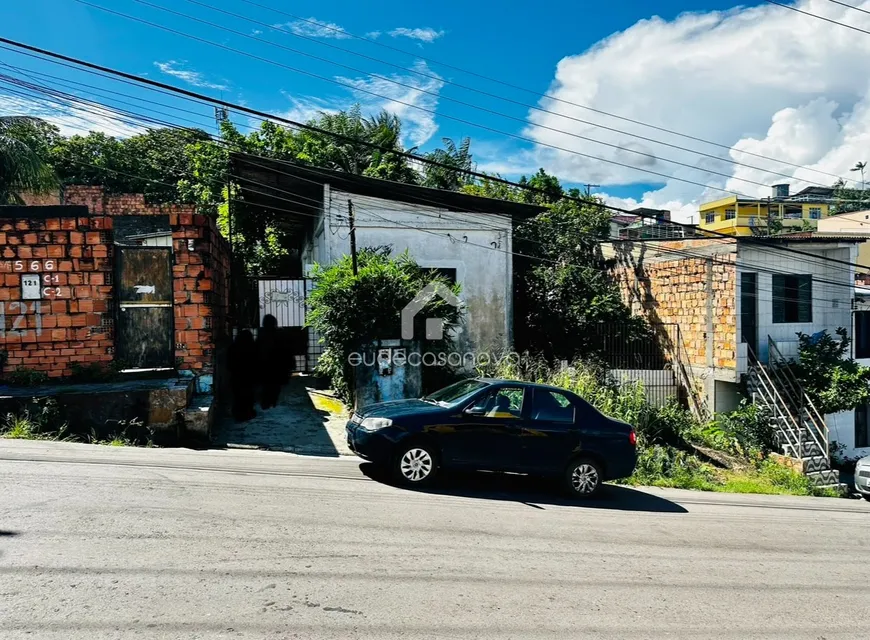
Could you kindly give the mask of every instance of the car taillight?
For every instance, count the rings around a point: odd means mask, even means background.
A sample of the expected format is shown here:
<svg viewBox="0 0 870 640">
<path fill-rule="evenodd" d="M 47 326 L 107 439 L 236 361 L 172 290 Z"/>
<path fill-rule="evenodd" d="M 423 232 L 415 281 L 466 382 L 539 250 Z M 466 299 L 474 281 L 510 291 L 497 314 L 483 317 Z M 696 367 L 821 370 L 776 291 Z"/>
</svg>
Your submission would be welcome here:
<svg viewBox="0 0 870 640">
<path fill-rule="evenodd" d="M 629 441 L 632 446 L 636 446 L 637 442 L 637 438 L 635 430 L 631 430 L 629 434 Z"/>
</svg>

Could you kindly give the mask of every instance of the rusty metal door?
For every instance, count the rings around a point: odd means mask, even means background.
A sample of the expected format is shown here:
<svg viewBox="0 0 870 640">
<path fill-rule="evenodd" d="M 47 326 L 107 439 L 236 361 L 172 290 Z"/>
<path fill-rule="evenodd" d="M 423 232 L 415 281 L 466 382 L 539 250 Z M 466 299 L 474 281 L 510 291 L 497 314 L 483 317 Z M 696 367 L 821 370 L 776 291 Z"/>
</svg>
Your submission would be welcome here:
<svg viewBox="0 0 870 640">
<path fill-rule="evenodd" d="M 173 367 L 174 339 L 172 256 L 172 247 L 124 247 L 117 247 L 117 264 L 116 292 L 118 303 L 116 330 L 116 359 L 124 370 L 161 369 Z"/>
</svg>

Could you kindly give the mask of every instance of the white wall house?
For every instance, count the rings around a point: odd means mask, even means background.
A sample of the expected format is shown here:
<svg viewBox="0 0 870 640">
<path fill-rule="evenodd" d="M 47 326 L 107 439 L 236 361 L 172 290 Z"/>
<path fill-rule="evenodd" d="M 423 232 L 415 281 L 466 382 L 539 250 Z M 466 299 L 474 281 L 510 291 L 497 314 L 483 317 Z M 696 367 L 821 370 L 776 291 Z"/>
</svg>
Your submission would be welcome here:
<svg viewBox="0 0 870 640">
<path fill-rule="evenodd" d="M 352 206 L 357 249 L 389 246 L 394 257 L 406 251 L 421 267 L 439 270 L 444 276 L 460 285 L 460 299 L 464 309 L 463 322 L 454 335 L 463 351 L 501 352 L 512 346 L 514 302 L 513 230 L 516 224 L 541 212 L 540 207 L 403 184 L 340 172 L 317 169 L 257 158 L 256 163 L 236 156 L 236 172 L 257 185 L 244 192 L 245 199 L 264 206 L 288 211 L 281 221 L 298 242 L 298 278 L 309 273 L 314 264 L 329 265 L 351 253 L 350 222 Z"/>
<path fill-rule="evenodd" d="M 738 281 L 738 334 L 742 342 L 751 344 L 755 335 L 756 352 L 761 361 L 768 362 L 768 336 L 773 340 L 784 357 L 796 359 L 798 355 L 798 332 L 810 335 L 823 331 L 833 335 L 839 327 L 845 328 L 850 338 L 854 337 L 855 273 L 854 265 L 858 256 L 859 242 L 845 239 L 828 239 L 813 233 L 813 238 L 784 244 L 795 252 L 781 251 L 772 246 L 741 245 L 737 257 Z M 825 415 L 824 419 L 829 431 L 829 438 L 843 447 L 841 455 L 852 457 L 870 454 L 870 423 L 866 409 Z M 866 359 L 858 361 L 870 365 L 870 353 Z"/>
<path fill-rule="evenodd" d="M 406 251 L 422 267 L 437 270 L 461 286 L 460 298 L 465 308 L 464 323 L 456 337 L 463 346 L 474 349 L 500 352 L 512 343 L 513 298 L 512 217 L 495 214 L 451 211 L 442 207 L 422 205 L 351 193 L 334 189 L 327 183 L 324 187 L 325 207 L 303 249 L 302 258 L 304 264 L 329 264 L 350 253 L 349 203 L 353 203 L 357 248 L 390 246 L 394 256 Z"/>
</svg>

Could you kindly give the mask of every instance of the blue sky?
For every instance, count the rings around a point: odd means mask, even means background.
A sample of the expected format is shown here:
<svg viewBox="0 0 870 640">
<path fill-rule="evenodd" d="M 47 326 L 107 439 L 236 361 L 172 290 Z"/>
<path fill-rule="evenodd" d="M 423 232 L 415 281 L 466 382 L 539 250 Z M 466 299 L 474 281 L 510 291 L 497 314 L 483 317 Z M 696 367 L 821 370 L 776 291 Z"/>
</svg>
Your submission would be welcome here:
<svg viewBox="0 0 870 640">
<path fill-rule="evenodd" d="M 29 0 L 0 6 L 0 35 L 278 114 L 304 118 L 319 109 L 345 108 L 356 101 L 372 112 L 384 105 L 400 114 L 407 123 L 405 142 L 428 150 L 442 138 L 471 136 L 480 167 L 512 176 L 546 165 L 569 184 L 602 184 L 601 193 L 645 204 L 685 205 L 711 192 L 692 182 L 726 189 L 731 183 L 704 170 L 719 167 L 715 160 L 686 155 L 633 137 L 636 133 L 684 146 L 688 141 L 568 105 L 569 101 L 746 149 L 767 142 L 780 114 L 785 110 L 809 110 L 821 129 L 809 137 L 843 133 L 843 119 L 862 103 L 866 84 L 855 75 L 853 88 L 847 80 L 820 84 L 800 91 L 771 86 L 771 95 L 755 93 L 739 113 L 707 103 L 705 96 L 718 101 L 731 84 L 737 92 L 745 74 L 748 86 L 764 86 L 764 79 L 755 76 L 768 67 L 786 72 L 791 36 L 759 63 L 739 48 L 748 39 L 770 42 L 770 35 L 758 25 L 769 24 L 772 34 L 781 32 L 784 24 L 828 38 L 829 25 L 758 2 L 738 6 L 730 1 L 622 0 L 619 3 L 556 0 L 531 5 L 522 2 L 474 3 L 443 0 L 440 3 L 254 0 L 259 3 L 401 49 L 407 54 L 345 36 L 341 33 L 254 6 L 244 0 L 147 0 L 148 3 L 214 22 L 245 35 L 231 34 L 131 0 L 87 0 L 93 3 L 323 77 L 323 80 L 104 12 L 73 0 Z M 157 116 L 181 124 L 211 125 L 211 111 L 162 96 L 0 50 L 0 62 L 194 110 L 197 113 Z M 541 98 L 423 60 L 423 57 L 541 92 L 553 89 L 565 103 L 540 102 L 540 107 L 588 120 L 590 125 L 530 110 Z M 802 150 L 761 149 L 779 159 L 814 164 L 836 149 L 826 148 L 801 156 Z M 826 54 L 820 62 L 808 54 L 801 60 L 807 73 L 818 73 L 840 59 Z M 849 11 L 821 0 L 799 0 L 800 5 L 815 11 Z M 740 177 L 741 169 L 726 165 L 730 180 L 762 182 L 770 176 Z M 450 84 L 459 83 L 495 94 L 521 104 L 506 103 Z M 736 157 L 733 150 L 691 143 L 713 156 Z M 25 97 L 8 96 L 1 108 L 27 109 Z M 669 191 L 671 181 L 636 169 L 619 168 L 619 163 L 669 176 L 683 176 Z M 212 11 L 203 3 L 241 15 L 249 21 Z M 676 158 L 699 169 L 681 168 L 660 158 Z M 139 112 L 166 109 L 137 101 Z M 357 52 L 378 60 L 364 59 L 324 44 Z M 848 15 L 852 24 L 865 24 L 862 14 Z M 580 140 L 578 136 L 591 136 L 615 146 Z M 299 54 L 251 38 L 261 39 L 298 50 Z M 603 158 L 606 162 L 578 157 L 576 152 Z M 60 123 L 74 126 L 76 113 Z M 598 130 L 594 124 L 618 129 L 618 132 Z M 457 104 L 456 100 L 474 103 L 479 109 Z M 840 131 L 830 129 L 830 121 L 841 123 Z M 304 52 L 332 62 L 304 57 Z M 394 83 L 370 75 L 388 76 Z"/>
</svg>

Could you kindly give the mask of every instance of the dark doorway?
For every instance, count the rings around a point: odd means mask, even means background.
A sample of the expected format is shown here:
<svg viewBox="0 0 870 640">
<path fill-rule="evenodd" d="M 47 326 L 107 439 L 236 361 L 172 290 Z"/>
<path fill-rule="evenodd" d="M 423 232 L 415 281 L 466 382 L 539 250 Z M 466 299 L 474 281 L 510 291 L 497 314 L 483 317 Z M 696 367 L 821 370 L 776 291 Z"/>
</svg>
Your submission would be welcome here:
<svg viewBox="0 0 870 640">
<path fill-rule="evenodd" d="M 172 254 L 171 247 L 117 247 L 117 289 L 118 306 L 116 338 L 117 360 L 124 370 L 163 369 L 172 367 L 174 353 Z"/>
<path fill-rule="evenodd" d="M 758 314 L 757 273 L 741 273 L 741 299 L 741 342 L 747 343 L 753 353 L 757 353 L 758 345 Z"/>
</svg>

